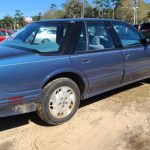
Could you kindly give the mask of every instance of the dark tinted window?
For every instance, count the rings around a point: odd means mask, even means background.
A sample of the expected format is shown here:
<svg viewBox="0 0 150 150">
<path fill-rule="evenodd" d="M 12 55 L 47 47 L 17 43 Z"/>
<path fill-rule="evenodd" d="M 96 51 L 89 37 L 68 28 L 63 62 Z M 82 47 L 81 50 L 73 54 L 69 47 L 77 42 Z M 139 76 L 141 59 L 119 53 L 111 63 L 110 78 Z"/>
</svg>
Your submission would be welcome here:
<svg viewBox="0 0 150 150">
<path fill-rule="evenodd" d="M 139 34 L 134 28 L 129 26 L 129 25 L 123 23 L 115 22 L 117 23 L 113 23 L 114 28 L 120 38 L 120 39 L 122 43 L 123 47 L 135 46 L 143 43 L 141 43 L 141 38 Z"/>
<path fill-rule="evenodd" d="M 110 34 L 107 30 L 104 24 L 100 23 L 88 23 L 88 38 L 89 40 L 88 47 L 89 45 L 88 49 L 91 50 L 101 50 L 106 49 L 113 48 L 115 47 L 112 39 Z"/>
<path fill-rule="evenodd" d="M 150 29 L 150 23 L 144 23 L 146 24 L 142 24 L 140 29 L 143 30 Z"/>
</svg>

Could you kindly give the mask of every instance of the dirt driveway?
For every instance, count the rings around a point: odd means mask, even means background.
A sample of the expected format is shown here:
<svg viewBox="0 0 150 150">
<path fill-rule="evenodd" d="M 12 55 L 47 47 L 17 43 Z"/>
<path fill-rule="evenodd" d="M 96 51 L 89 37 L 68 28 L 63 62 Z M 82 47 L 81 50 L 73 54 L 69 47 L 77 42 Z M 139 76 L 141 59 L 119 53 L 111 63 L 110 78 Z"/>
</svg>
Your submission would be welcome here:
<svg viewBox="0 0 150 150">
<path fill-rule="evenodd" d="M 54 127 L 48 126 L 41 121 L 34 113 L 0 119 L 0 150 L 150 150 L 150 84 L 142 83 L 137 83 L 132 85 L 121 88 L 121 89 L 106 93 L 85 101 L 81 103 L 81 106 L 74 118 L 68 122 L 62 125 Z"/>
</svg>

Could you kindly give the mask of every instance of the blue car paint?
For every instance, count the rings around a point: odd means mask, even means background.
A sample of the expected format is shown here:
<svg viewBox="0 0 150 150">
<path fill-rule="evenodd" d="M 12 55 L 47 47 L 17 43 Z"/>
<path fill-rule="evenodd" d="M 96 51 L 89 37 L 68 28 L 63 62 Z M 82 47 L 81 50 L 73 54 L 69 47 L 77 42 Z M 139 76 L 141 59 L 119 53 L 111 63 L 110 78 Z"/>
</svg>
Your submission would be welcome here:
<svg viewBox="0 0 150 150">
<path fill-rule="evenodd" d="M 100 91 L 107 88 L 111 86 L 115 86 L 121 83 L 123 74 L 123 59 L 122 54 L 120 49 L 113 51 L 113 50 L 101 52 L 94 53 L 80 54 L 71 56 L 72 64 L 73 62 L 74 67 L 84 72 L 89 82 L 89 87 L 88 94 Z M 84 60 L 88 60 L 89 61 L 84 61 Z"/>
<path fill-rule="evenodd" d="M 47 56 L 39 54 L 28 52 L 17 50 L 17 49 L 0 46 L 0 53 L 1 57 L 0 66 L 0 79 L 4 80 L 0 80 L 1 84 L 0 85 L 0 108 L 9 106 L 10 98 L 21 96 L 25 98 L 23 99 L 26 101 L 30 98 L 34 100 L 36 99 L 37 100 L 40 95 L 42 88 L 44 85 L 48 80 L 56 75 L 66 72 L 71 72 L 77 74 L 82 77 L 87 87 L 87 83 L 85 75 L 80 71 L 72 67 L 72 66 L 69 55 L 67 56 L 51 56 L 47 55 Z"/>
<path fill-rule="evenodd" d="M 140 47 L 123 49 L 124 58 L 125 62 L 124 63 L 125 74 L 124 78 L 125 77 L 123 81 L 124 83 L 127 82 L 135 80 L 144 76 L 149 76 L 150 72 L 150 48 L 146 46 L 144 47 L 145 46 L 140 46 Z"/>
<path fill-rule="evenodd" d="M 22 110 L 18 109 L 18 104 L 23 106 L 24 104 L 27 109 L 25 112 L 35 111 L 36 107 L 36 103 L 39 98 L 42 91 L 43 86 L 53 77 L 62 73 L 74 73 L 78 75 L 83 79 L 85 86 L 85 90 L 83 94 L 83 99 L 85 99 L 107 91 L 126 85 L 130 83 L 144 79 L 150 77 L 149 70 L 150 72 L 150 47 L 146 46 L 130 48 L 126 49 L 118 48 L 110 50 L 99 52 L 82 54 L 54 55 L 46 55 L 20 50 L 16 48 L 12 48 L 8 47 L 0 46 L 0 111 L 0 117 L 22 113 L 24 113 Z"/>
</svg>

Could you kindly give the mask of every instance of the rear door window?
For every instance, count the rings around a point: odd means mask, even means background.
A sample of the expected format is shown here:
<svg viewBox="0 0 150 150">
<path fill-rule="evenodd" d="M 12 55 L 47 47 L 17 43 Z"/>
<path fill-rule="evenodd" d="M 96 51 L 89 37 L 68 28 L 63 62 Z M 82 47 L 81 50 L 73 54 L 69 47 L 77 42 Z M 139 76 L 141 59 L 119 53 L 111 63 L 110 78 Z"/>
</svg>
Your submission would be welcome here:
<svg viewBox="0 0 150 150">
<path fill-rule="evenodd" d="M 111 36 L 109 32 L 106 28 L 105 24 L 101 23 L 89 23 L 87 24 L 88 28 L 88 42 L 89 40 L 88 47 L 89 51 L 94 50 L 98 50 L 111 49 L 115 48 L 114 43 Z"/>
</svg>

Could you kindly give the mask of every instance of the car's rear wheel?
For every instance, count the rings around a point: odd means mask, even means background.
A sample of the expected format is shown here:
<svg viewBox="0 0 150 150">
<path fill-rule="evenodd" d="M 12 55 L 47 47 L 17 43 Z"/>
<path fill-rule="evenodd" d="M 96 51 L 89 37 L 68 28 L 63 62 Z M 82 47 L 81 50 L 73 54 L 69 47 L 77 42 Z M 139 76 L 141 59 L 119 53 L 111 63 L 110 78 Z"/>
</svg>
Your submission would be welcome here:
<svg viewBox="0 0 150 150">
<path fill-rule="evenodd" d="M 72 80 L 68 78 L 59 78 L 52 81 L 48 84 L 47 84 L 43 90 L 39 101 L 37 105 L 37 113 L 41 119 L 48 123 L 49 124 L 53 125 L 57 125 L 63 123 L 67 121 L 74 115 L 78 108 L 80 103 L 80 92 L 78 87 L 76 83 Z"/>
</svg>

